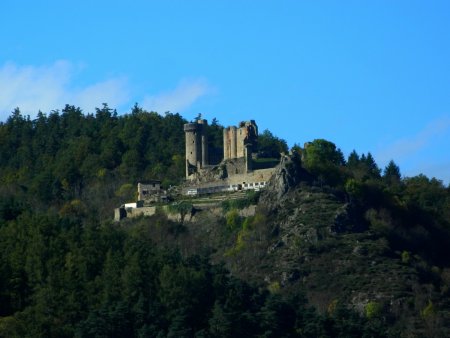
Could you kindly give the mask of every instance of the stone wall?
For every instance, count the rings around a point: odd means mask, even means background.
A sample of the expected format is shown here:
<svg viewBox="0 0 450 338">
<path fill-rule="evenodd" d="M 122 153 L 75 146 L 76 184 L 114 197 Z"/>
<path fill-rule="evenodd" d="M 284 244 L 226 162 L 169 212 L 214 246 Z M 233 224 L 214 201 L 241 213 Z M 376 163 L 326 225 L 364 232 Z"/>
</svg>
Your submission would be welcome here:
<svg viewBox="0 0 450 338">
<path fill-rule="evenodd" d="M 268 182 L 272 176 L 276 169 L 277 168 L 267 168 L 269 169 L 264 169 L 252 171 L 245 174 L 242 174 L 232 175 L 227 178 L 227 182 L 230 184 L 240 184 L 247 183 L 264 182 Z"/>
<path fill-rule="evenodd" d="M 210 166 L 206 163 L 207 154 L 206 131 L 206 120 L 199 120 L 194 123 L 185 124 L 184 128 L 186 135 L 186 174 L 187 182 L 183 188 L 185 192 L 193 188 L 203 189 L 210 191 L 223 191 L 228 186 L 234 185 L 239 186 L 238 189 L 260 187 L 260 184 L 254 185 L 251 183 L 256 183 L 267 182 L 274 172 L 274 168 L 253 170 L 252 153 L 257 144 L 258 128 L 254 120 L 240 122 L 238 127 L 234 126 L 224 128 L 223 135 L 224 160 L 218 165 Z"/>
<path fill-rule="evenodd" d="M 131 218 L 141 216 L 141 215 L 146 216 L 151 216 L 155 214 L 156 212 L 156 207 L 154 206 L 150 207 L 143 207 L 127 210 L 127 218 Z"/>
<path fill-rule="evenodd" d="M 230 159 L 225 162 L 226 171 L 228 176 L 229 177 L 235 175 L 242 174 L 246 174 L 247 172 L 247 165 L 246 158 L 240 158 L 236 159 Z"/>
<path fill-rule="evenodd" d="M 156 180 L 152 180 L 145 183 L 138 183 L 138 201 L 150 199 L 152 195 L 160 194 L 161 190 L 161 181 Z"/>
</svg>

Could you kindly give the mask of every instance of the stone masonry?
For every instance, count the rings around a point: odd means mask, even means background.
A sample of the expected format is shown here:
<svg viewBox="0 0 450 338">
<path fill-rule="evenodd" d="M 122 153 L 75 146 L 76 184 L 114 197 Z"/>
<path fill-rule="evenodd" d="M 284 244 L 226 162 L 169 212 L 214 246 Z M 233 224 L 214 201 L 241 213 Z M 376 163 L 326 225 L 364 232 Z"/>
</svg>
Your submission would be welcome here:
<svg viewBox="0 0 450 338">
<path fill-rule="evenodd" d="M 207 135 L 206 131 L 207 121 L 202 119 L 200 119 L 195 122 L 186 124 L 184 126 L 186 145 L 186 178 L 189 178 L 189 176 L 198 171 L 208 164 L 208 156 Z"/>
</svg>

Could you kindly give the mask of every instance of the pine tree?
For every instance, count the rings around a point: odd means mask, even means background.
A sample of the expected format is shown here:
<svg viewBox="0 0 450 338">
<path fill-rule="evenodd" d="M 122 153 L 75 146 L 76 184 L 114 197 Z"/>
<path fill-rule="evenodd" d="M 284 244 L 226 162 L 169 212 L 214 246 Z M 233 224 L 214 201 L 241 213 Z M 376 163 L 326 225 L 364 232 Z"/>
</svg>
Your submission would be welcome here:
<svg viewBox="0 0 450 338">
<path fill-rule="evenodd" d="M 383 175 L 383 179 L 389 184 L 395 184 L 400 182 L 401 178 L 400 170 L 399 165 L 398 167 L 392 159 L 385 168 L 384 171 Z"/>
</svg>

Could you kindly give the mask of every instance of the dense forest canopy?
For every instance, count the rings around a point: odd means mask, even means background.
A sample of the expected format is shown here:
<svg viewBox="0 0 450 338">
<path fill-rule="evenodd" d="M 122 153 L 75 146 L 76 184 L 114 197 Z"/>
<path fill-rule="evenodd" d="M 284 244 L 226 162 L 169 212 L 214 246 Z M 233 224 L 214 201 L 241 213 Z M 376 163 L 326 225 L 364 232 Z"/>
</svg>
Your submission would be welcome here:
<svg viewBox="0 0 450 338">
<path fill-rule="evenodd" d="M 165 188 L 183 182 L 185 168 L 183 124 L 187 122 L 180 114 L 147 112 L 135 105 L 130 113 L 120 116 L 105 104 L 93 114 L 84 114 L 78 107 L 67 105 L 64 109 L 46 114 L 39 112 L 35 119 L 22 115 L 17 108 L 5 122 L 0 123 L 0 337 L 132 337 L 227 337 L 250 336 L 273 337 L 394 337 L 403 332 L 418 332 L 431 336 L 445 324 L 441 319 L 450 313 L 449 269 L 450 241 L 450 188 L 437 179 L 424 176 L 402 177 L 400 169 L 393 160 L 384 169 L 379 168 L 372 155 L 353 152 L 346 158 L 338 147 L 330 141 L 319 139 L 291 149 L 298 178 L 306 191 L 328 195 L 351 210 L 356 226 L 341 231 L 354 234 L 366 234 L 370 241 L 386 243 L 381 254 L 386 260 L 399 256 L 400 263 L 418 275 L 421 282 L 429 286 L 429 304 L 411 318 L 412 324 L 398 323 L 384 312 L 378 303 L 370 303 L 363 317 L 337 298 L 325 312 L 319 312 L 309 304 L 304 291 L 284 292 L 280 284 L 241 278 L 238 269 L 231 275 L 228 269 L 251 253 L 263 251 L 277 242 L 279 214 L 263 210 L 253 217 L 243 218 L 236 212 L 237 202 L 225 204 L 223 219 L 215 226 L 220 248 L 196 241 L 185 225 L 170 221 L 161 214 L 128 222 L 123 226 L 111 223 L 113 208 L 135 199 L 136 182 L 160 178 Z M 286 142 L 266 130 L 259 137 L 258 152 L 259 157 L 278 158 L 289 150 Z M 215 118 L 208 127 L 211 162 L 218 163 L 222 151 L 222 127 Z M 211 254 L 224 250 L 223 263 L 211 262 Z M 326 249 L 315 246 L 307 249 L 318 255 Z"/>
</svg>

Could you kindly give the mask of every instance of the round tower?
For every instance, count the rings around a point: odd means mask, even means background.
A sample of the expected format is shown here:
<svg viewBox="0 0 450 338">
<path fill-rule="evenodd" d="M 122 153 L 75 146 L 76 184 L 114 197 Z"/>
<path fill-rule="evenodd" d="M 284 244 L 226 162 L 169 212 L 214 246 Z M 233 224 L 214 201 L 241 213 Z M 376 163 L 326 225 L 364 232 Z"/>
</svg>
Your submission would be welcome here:
<svg viewBox="0 0 450 338">
<path fill-rule="evenodd" d="M 195 122 L 186 124 L 184 126 L 186 145 L 186 179 L 193 173 L 204 167 L 204 166 L 208 164 L 208 151 L 207 128 L 207 120 L 199 119 Z"/>
<path fill-rule="evenodd" d="M 201 131 L 202 125 L 195 123 L 189 123 L 184 125 L 185 138 L 186 144 L 186 177 L 188 178 L 191 172 L 192 172 L 192 168 L 198 168 L 201 161 Z"/>
</svg>

